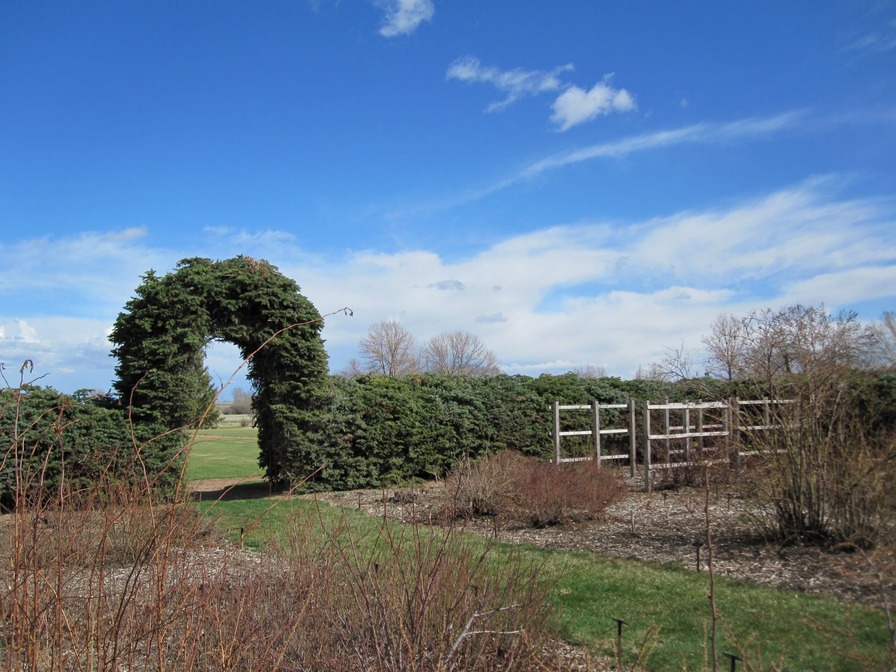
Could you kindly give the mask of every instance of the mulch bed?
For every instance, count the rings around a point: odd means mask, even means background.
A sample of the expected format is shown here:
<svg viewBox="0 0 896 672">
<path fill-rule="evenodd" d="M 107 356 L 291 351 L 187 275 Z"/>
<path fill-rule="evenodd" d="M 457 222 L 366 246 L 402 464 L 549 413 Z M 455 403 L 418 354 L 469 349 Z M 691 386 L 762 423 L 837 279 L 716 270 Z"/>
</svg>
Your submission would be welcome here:
<svg viewBox="0 0 896 672">
<path fill-rule="evenodd" d="M 709 515 L 713 549 L 713 566 L 717 575 L 762 585 L 835 598 L 844 603 L 860 603 L 880 608 L 885 598 L 896 607 L 896 560 L 891 549 L 879 549 L 871 554 L 858 550 L 831 550 L 809 545 L 781 545 L 758 538 L 748 519 L 754 513 L 749 502 L 732 487 L 710 487 Z M 510 519 L 478 519 L 462 522 L 466 529 L 506 542 L 530 544 L 546 548 L 580 551 L 681 567 L 691 571 L 707 571 L 707 548 L 702 545 L 698 564 L 696 544 L 706 541 L 706 515 L 704 508 L 706 493 L 701 487 L 644 492 L 640 480 L 630 482 L 630 493 L 623 501 L 610 507 L 601 519 L 539 529 L 534 529 Z M 302 496 L 396 520 L 444 525 L 445 491 L 440 483 L 432 483 L 415 488 L 347 491 Z"/>
</svg>

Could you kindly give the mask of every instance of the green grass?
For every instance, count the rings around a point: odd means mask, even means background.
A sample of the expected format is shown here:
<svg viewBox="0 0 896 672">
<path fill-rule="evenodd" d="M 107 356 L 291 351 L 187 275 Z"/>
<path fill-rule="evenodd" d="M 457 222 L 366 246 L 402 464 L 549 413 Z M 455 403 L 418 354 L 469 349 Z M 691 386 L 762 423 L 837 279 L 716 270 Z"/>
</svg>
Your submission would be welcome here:
<svg viewBox="0 0 896 672">
<path fill-rule="evenodd" d="M 557 628 L 564 638 L 607 656 L 613 652 L 616 628 L 613 618 L 624 619 L 624 662 L 631 667 L 643 645 L 649 647 L 646 670 L 706 670 L 710 618 L 707 574 L 639 562 L 527 547 L 522 550 L 529 559 L 542 567 L 558 609 Z M 819 670 L 862 670 L 889 669 L 888 636 L 884 614 L 880 610 L 845 606 L 832 600 L 718 579 L 716 583 L 717 601 L 721 615 L 719 651 L 739 652 L 754 669 Z M 310 501 L 254 499 L 198 504 L 235 540 L 243 533 L 243 544 L 260 548 L 275 541 L 286 542 L 297 520 L 312 521 L 308 542 L 323 543 L 335 528 L 350 529 L 355 537 L 373 538 L 378 519 L 324 505 L 316 509 Z M 223 427 L 199 432 L 187 469 L 188 479 L 262 477 L 257 465 L 256 431 L 252 428 Z M 510 547 L 497 546 L 497 556 L 510 553 Z M 727 659 L 723 659 L 719 669 L 728 669 Z M 305 525 L 302 532 L 309 535 L 309 526 Z"/>
<path fill-rule="evenodd" d="M 565 639 L 597 649 L 607 655 L 611 653 L 617 628 L 613 618 L 625 619 L 624 638 L 625 661 L 633 663 L 643 645 L 650 648 L 649 669 L 703 669 L 709 645 L 710 614 L 708 574 L 632 561 L 597 557 L 575 553 L 553 553 L 548 556 L 545 571 L 556 581 L 554 595 L 561 612 L 559 627 Z M 736 652 L 757 669 L 814 670 L 854 670 L 889 669 L 888 636 L 884 615 L 880 610 L 842 605 L 833 600 L 716 578 L 716 598 L 720 615 L 718 652 Z M 728 669 L 727 658 L 720 669 Z"/>
<path fill-rule="evenodd" d="M 612 617 L 624 619 L 624 662 L 631 667 L 644 641 L 650 649 L 645 670 L 704 670 L 706 666 L 710 620 L 707 574 L 633 561 L 596 557 L 592 555 L 523 547 L 524 557 L 542 568 L 543 579 L 552 587 L 553 600 L 558 608 L 557 627 L 563 638 L 609 656 L 614 646 L 616 627 Z M 728 581 L 717 576 L 717 599 L 722 618 L 719 651 L 737 651 L 753 668 L 741 663 L 738 670 L 862 670 L 889 669 L 888 634 L 882 610 L 845 606 L 832 600 Z M 319 542 L 330 537 L 318 527 L 351 529 L 356 537 L 376 538 L 373 533 L 381 520 L 323 505 L 317 511 L 308 500 L 242 500 L 202 505 L 234 539 L 243 528 L 245 545 L 263 547 L 275 539 L 286 540 L 288 530 L 297 520 L 316 521 Z M 521 549 L 500 545 L 495 548 L 497 560 Z M 729 669 L 727 659 L 722 659 L 720 669 Z"/>
<path fill-rule="evenodd" d="M 197 480 L 231 478 L 263 478 L 263 472 L 258 465 L 257 429 L 252 427 L 230 426 L 221 426 L 217 428 L 200 430 L 196 437 L 187 466 L 186 473 L 187 480 Z"/>
</svg>

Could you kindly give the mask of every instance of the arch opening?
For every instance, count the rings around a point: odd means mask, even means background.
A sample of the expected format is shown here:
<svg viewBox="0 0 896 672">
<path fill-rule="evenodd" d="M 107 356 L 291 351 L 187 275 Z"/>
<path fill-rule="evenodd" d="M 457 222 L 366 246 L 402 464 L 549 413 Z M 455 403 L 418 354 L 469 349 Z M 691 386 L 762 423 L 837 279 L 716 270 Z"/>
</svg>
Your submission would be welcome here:
<svg viewBox="0 0 896 672">
<path fill-rule="evenodd" d="M 159 276 L 150 270 L 116 321 L 110 338 L 118 361 L 114 389 L 128 408 L 139 441 L 146 441 L 152 465 L 160 468 L 182 452 L 187 433 L 173 430 L 195 427 L 214 401 L 217 389 L 205 365 L 205 350 L 214 340 L 232 344 L 247 363 L 246 376 L 253 390 L 253 410 L 258 428 L 259 462 L 270 482 L 278 484 L 302 477 L 313 465 L 313 439 L 324 403 L 327 359 L 320 333 L 324 322 L 313 304 L 301 294 L 299 286 L 265 261 L 242 256 L 221 261 L 199 258 L 185 259 L 168 275 Z"/>
</svg>

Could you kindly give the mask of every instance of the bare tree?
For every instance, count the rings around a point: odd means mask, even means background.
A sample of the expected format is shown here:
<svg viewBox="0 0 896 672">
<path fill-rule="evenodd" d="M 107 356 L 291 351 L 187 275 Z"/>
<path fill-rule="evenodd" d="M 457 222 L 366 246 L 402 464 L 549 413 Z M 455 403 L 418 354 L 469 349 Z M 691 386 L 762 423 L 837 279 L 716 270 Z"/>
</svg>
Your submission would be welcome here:
<svg viewBox="0 0 896 672">
<path fill-rule="evenodd" d="M 770 381 L 783 375 L 821 371 L 829 372 L 840 368 L 861 366 L 867 362 L 874 342 L 873 330 L 859 324 L 856 312 L 846 311 L 831 316 L 822 306 L 803 306 L 798 304 L 775 310 L 753 311 L 742 320 L 743 336 L 742 368 L 745 376 Z"/>
<path fill-rule="evenodd" d="M 362 360 L 368 371 L 380 373 L 390 376 L 400 376 L 419 371 L 419 362 L 415 349 L 415 340 L 412 334 L 399 322 L 395 320 L 374 323 L 369 329 L 366 337 L 360 341 L 360 352 Z"/>
<path fill-rule="evenodd" d="M 500 372 L 495 354 L 485 346 L 479 337 L 471 333 L 462 331 L 441 333 L 433 338 L 423 347 L 422 356 L 425 369 L 436 373 L 477 377 L 495 375 Z"/>
<path fill-rule="evenodd" d="M 634 376 L 636 380 L 651 380 L 660 381 L 664 380 L 660 365 L 656 361 L 645 367 L 639 364 L 638 368 Z"/>
<path fill-rule="evenodd" d="M 892 370 L 896 367 L 896 313 L 888 311 L 882 314 L 881 320 L 872 326 L 874 341 L 871 360 L 871 365 L 875 367 L 881 367 Z"/>
<path fill-rule="evenodd" d="M 365 368 L 359 360 L 355 358 L 351 358 L 343 369 L 339 371 L 337 375 L 347 378 L 356 378 L 370 372 L 370 371 Z"/>
<path fill-rule="evenodd" d="M 708 353 L 707 364 L 708 373 L 730 381 L 740 377 L 744 350 L 744 324 L 742 320 L 732 315 L 722 314 L 716 318 L 711 327 L 711 335 L 703 337 L 702 342 Z"/>
<path fill-rule="evenodd" d="M 691 355 L 687 353 L 683 341 L 678 348 L 665 348 L 666 354 L 659 362 L 651 364 L 649 373 L 647 377 L 658 380 L 671 381 L 690 379 L 697 377 L 697 373 Z"/>
<path fill-rule="evenodd" d="M 231 412 L 234 414 L 248 414 L 252 412 L 252 395 L 244 389 L 238 387 L 233 389 L 232 394 Z"/>
<path fill-rule="evenodd" d="M 570 371 L 581 378 L 592 378 L 594 379 L 606 377 L 607 373 L 605 367 L 592 364 L 587 364 L 576 368 Z"/>
<path fill-rule="evenodd" d="M 886 319 L 873 327 L 861 326 L 854 312 L 828 313 L 823 306 L 804 306 L 799 304 L 776 309 L 769 308 L 752 311 L 742 318 L 721 314 L 712 325 L 712 333 L 702 339 L 708 352 L 707 365 L 709 373 L 728 379 L 751 379 L 769 382 L 782 376 L 848 367 L 866 367 L 884 359 L 884 337 L 888 330 Z M 896 323 L 891 315 L 890 323 L 895 330 Z M 896 339 L 890 341 L 896 346 Z"/>
</svg>

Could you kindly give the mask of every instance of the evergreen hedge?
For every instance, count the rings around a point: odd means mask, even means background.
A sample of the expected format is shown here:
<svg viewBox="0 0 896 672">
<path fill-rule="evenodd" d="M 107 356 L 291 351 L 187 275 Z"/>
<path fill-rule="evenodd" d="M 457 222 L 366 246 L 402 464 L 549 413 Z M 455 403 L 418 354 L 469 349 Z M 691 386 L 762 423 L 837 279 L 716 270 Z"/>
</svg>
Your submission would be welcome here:
<svg viewBox="0 0 896 672">
<path fill-rule="evenodd" d="M 126 416 L 121 409 L 108 408 L 92 401 L 80 401 L 50 388 L 27 386 L 20 389 L 0 389 L 0 443 L 3 451 L 0 461 L 0 508 L 11 509 L 24 497 L 26 501 L 58 496 L 63 485 L 67 489 L 60 494 L 70 496 L 89 491 L 102 479 L 107 482 L 141 480 L 144 465 L 151 473 L 162 474 L 165 470 L 155 461 L 161 452 L 151 449 L 138 456 Z M 169 486 L 176 473 L 158 483 Z M 168 453 L 171 446 L 165 446 L 161 453 Z"/>
<path fill-rule="evenodd" d="M 177 456 L 177 439 L 184 440 L 183 429 L 195 426 L 213 407 L 215 392 L 204 364 L 204 348 L 215 339 L 235 344 L 246 362 L 248 375 L 254 389 L 253 404 L 258 429 L 259 461 L 271 483 L 287 483 L 303 476 L 292 467 L 305 464 L 316 448 L 309 443 L 316 433 L 325 404 L 327 357 L 320 334 L 324 322 L 315 307 L 300 292 L 299 286 L 265 261 L 242 256 L 222 261 L 194 258 L 181 261 L 175 271 L 159 278 L 151 270 L 116 321 L 110 338 L 118 362 L 114 387 L 140 433 L 161 429 L 170 431 L 169 457 Z"/>
<path fill-rule="evenodd" d="M 320 430 L 290 464 L 291 473 L 308 475 L 308 488 L 345 489 L 380 486 L 409 479 L 428 479 L 446 474 L 462 457 L 474 458 L 506 448 L 546 458 L 552 454 L 552 403 L 585 404 L 595 400 L 605 404 L 626 403 L 629 398 L 675 398 L 676 386 L 652 381 L 623 381 L 617 378 L 584 378 L 572 373 L 561 375 L 543 375 L 536 378 L 505 375 L 481 378 L 426 374 L 398 377 L 367 375 L 356 378 L 329 377 L 328 404 Z M 564 418 L 569 427 L 587 429 L 591 416 L 585 412 L 579 417 Z M 609 413 L 603 416 L 604 422 L 614 422 L 620 418 Z"/>
</svg>

